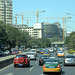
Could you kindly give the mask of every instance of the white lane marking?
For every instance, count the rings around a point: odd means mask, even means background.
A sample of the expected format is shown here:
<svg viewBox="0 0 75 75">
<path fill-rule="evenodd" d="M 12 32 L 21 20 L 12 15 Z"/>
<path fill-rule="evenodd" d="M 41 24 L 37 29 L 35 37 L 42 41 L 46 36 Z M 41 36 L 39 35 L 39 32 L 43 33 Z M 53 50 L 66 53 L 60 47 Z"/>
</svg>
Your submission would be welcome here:
<svg viewBox="0 0 75 75">
<path fill-rule="evenodd" d="M 9 74 L 4 74 L 7 75 L 13 75 L 13 73 L 7 73 Z"/>
<path fill-rule="evenodd" d="M 37 62 L 36 60 L 35 65 Z"/>
<path fill-rule="evenodd" d="M 34 68 L 32 66 L 29 71 L 30 71 Z"/>
<path fill-rule="evenodd" d="M 8 68 L 14 64 L 12 64 L 0 70 L 1 71 L 2 71 Z"/>
</svg>

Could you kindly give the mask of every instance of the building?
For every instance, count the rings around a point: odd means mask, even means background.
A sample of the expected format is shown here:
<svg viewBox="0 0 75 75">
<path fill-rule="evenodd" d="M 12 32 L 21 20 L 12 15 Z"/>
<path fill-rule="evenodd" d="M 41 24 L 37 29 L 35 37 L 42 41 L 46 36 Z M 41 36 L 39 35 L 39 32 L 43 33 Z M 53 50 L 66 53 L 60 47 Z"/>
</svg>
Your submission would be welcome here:
<svg viewBox="0 0 75 75">
<path fill-rule="evenodd" d="M 31 37 L 38 38 L 50 38 L 50 39 L 54 37 L 55 36 L 57 36 L 59 38 L 63 38 L 63 29 L 54 24 L 46 23 L 35 23 L 34 22 L 33 27 L 29 27 L 26 25 L 17 25 L 15 26 L 21 30 L 26 31 L 27 31 Z"/>
<path fill-rule="evenodd" d="M 13 11 L 12 4 L 12 0 L 0 0 L 0 20 L 4 21 L 5 24 L 13 24 Z"/>
<path fill-rule="evenodd" d="M 57 25 L 48 23 L 43 23 L 43 37 L 46 38 L 53 38 L 55 36 L 60 37 L 59 28 L 58 29 Z"/>
</svg>

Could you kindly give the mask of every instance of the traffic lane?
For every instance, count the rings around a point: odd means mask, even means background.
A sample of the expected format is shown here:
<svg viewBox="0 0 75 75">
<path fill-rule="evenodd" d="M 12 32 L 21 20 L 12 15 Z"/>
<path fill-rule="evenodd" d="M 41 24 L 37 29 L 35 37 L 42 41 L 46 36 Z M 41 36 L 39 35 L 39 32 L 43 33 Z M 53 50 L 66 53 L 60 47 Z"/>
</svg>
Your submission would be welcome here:
<svg viewBox="0 0 75 75">
<path fill-rule="evenodd" d="M 2 57 L 10 56 L 12 54 L 2 54 L 4 55 L 0 55 L 0 59 Z"/>
<path fill-rule="evenodd" d="M 9 75 L 11 74 L 14 75 L 22 75 L 22 74 L 26 75 L 24 74 L 28 75 L 28 73 L 33 67 L 37 60 L 31 60 L 30 63 L 30 67 L 20 67 L 14 68 L 14 65 L 12 64 L 13 65 L 8 68 L 1 71 L 0 70 L 0 75 L 7 75 L 5 74 Z"/>
</svg>

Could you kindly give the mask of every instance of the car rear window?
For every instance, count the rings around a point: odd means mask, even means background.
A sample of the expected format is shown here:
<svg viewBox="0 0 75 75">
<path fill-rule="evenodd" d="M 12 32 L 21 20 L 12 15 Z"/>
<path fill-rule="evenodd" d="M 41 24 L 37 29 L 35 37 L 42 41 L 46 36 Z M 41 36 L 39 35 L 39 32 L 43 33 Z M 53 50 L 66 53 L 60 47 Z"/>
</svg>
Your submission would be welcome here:
<svg viewBox="0 0 75 75">
<path fill-rule="evenodd" d="M 26 58 L 26 55 L 17 55 L 16 58 L 20 58 L 21 57 Z"/>
<path fill-rule="evenodd" d="M 75 58 L 75 56 L 66 56 L 66 58 Z"/>
</svg>

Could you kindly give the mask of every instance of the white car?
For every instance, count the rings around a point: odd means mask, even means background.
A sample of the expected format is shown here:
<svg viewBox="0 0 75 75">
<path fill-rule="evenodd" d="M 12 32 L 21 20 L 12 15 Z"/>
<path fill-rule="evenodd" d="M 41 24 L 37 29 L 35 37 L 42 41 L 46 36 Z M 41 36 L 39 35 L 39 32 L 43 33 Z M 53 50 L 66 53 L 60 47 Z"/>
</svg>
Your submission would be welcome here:
<svg viewBox="0 0 75 75">
<path fill-rule="evenodd" d="M 27 56 L 31 59 L 32 59 L 36 60 L 36 56 L 35 53 L 28 53 Z"/>
<path fill-rule="evenodd" d="M 8 50 L 4 51 L 4 54 L 10 54 L 10 52 L 11 51 Z"/>
<path fill-rule="evenodd" d="M 48 50 L 51 52 L 53 52 L 53 49 Z"/>
<path fill-rule="evenodd" d="M 31 50 L 31 53 L 35 53 L 36 57 L 37 55 L 37 51 L 35 50 Z"/>
</svg>

